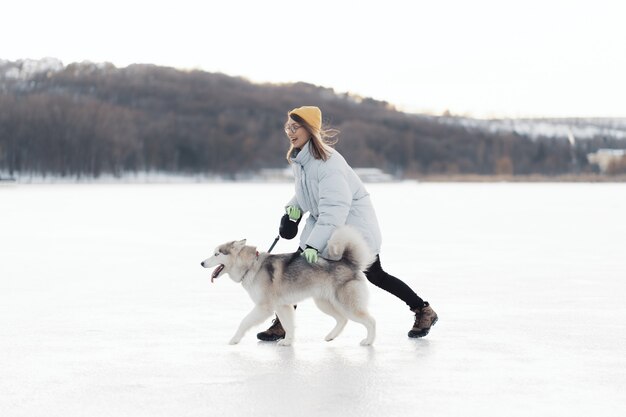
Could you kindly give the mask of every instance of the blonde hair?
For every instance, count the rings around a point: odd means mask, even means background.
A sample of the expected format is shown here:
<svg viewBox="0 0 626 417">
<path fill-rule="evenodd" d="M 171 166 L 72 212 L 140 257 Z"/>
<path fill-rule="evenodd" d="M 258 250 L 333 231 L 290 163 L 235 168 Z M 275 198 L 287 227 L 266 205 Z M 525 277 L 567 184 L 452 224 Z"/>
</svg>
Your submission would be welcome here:
<svg viewBox="0 0 626 417">
<path fill-rule="evenodd" d="M 332 151 L 332 147 L 338 142 L 338 138 L 335 137 L 341 132 L 336 129 L 322 126 L 319 130 L 308 123 L 301 117 L 296 114 L 292 113 L 287 115 L 303 127 L 308 132 L 310 139 L 307 143 L 311 143 L 311 153 L 315 159 L 326 161 L 330 156 Z M 294 147 L 292 143 L 286 155 L 287 162 L 292 163 L 291 158 Z"/>
</svg>

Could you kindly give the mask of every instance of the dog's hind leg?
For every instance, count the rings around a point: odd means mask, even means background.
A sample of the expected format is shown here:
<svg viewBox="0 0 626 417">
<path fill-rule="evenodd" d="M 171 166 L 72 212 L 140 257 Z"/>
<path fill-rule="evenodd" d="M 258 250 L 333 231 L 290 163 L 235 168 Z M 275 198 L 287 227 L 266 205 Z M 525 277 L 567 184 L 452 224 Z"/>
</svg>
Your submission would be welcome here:
<svg viewBox="0 0 626 417">
<path fill-rule="evenodd" d="M 255 306 L 251 312 L 242 320 L 237 331 L 230 341 L 229 344 L 233 345 L 239 343 L 239 342 L 246 332 L 248 330 L 253 326 L 259 324 L 271 316 L 272 312 L 270 308 L 259 306 Z"/>
<path fill-rule="evenodd" d="M 367 306 L 367 288 L 362 280 L 354 280 L 344 285 L 342 291 L 338 292 L 338 296 L 336 301 L 331 300 L 336 308 L 341 312 L 345 313 L 348 318 L 365 326 L 367 330 L 367 337 L 359 343 L 365 346 L 372 344 L 375 338 L 376 332 L 376 324 L 374 318 L 368 313 Z"/>
<path fill-rule="evenodd" d="M 295 330 L 295 318 L 294 309 L 293 305 L 284 305 L 276 307 L 276 312 L 282 326 L 285 331 L 285 337 L 277 343 L 282 346 L 289 346 L 293 343 Z"/>
<path fill-rule="evenodd" d="M 336 309 L 331 303 L 324 299 L 315 298 L 314 301 L 318 308 L 323 312 L 333 317 L 336 321 L 336 325 L 325 338 L 326 341 L 330 341 L 334 339 L 342 332 L 345 327 L 347 323 L 347 318 Z"/>
<path fill-rule="evenodd" d="M 348 312 L 348 317 L 352 320 L 359 323 L 363 324 L 367 330 L 367 334 L 366 338 L 359 343 L 364 346 L 370 346 L 374 341 L 376 333 L 376 324 L 374 318 L 365 310 L 361 309 L 353 312 L 352 311 Z"/>
</svg>

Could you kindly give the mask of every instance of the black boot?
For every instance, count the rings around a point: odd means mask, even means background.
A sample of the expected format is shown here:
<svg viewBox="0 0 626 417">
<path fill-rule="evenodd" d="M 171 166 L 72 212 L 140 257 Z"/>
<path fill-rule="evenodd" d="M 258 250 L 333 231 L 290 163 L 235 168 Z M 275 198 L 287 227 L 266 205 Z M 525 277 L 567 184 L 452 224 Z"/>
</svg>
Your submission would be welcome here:
<svg viewBox="0 0 626 417">
<path fill-rule="evenodd" d="M 276 341 L 285 338 L 285 332 L 282 326 L 278 317 L 276 317 L 273 321 L 271 326 L 265 331 L 258 333 L 257 336 L 258 339 L 264 341 Z"/>
<path fill-rule="evenodd" d="M 415 321 L 412 329 L 408 333 L 408 337 L 413 338 L 420 338 L 425 336 L 429 333 L 430 329 L 438 320 L 438 316 L 429 304 L 425 302 L 425 305 L 420 309 L 411 310 L 415 313 Z"/>
</svg>

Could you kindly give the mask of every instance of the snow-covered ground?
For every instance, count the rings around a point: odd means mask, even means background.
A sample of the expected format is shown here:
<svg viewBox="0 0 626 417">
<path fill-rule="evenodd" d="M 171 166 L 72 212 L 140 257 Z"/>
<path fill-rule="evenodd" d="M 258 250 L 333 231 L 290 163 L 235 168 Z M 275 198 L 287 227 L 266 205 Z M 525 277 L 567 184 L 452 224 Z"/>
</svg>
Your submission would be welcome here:
<svg viewBox="0 0 626 417">
<path fill-rule="evenodd" d="M 291 197 L 291 184 L 116 184 L 0 185 L 0 416 L 91 416 L 393 416 L 622 416 L 626 407 L 626 221 L 626 184 L 428 184 L 406 183 L 369 185 L 383 231 L 382 263 L 389 272 L 403 279 L 434 306 L 441 319 L 426 339 L 410 340 L 406 336 L 413 319 L 404 303 L 370 285 L 372 314 L 377 318 L 378 338 L 371 349 L 358 346 L 365 329 L 351 322 L 339 339 L 329 343 L 322 340 L 334 322 L 307 301 L 298 306 L 296 344 L 287 348 L 257 341 L 253 330 L 236 346 L 226 345 L 242 317 L 253 306 L 244 291 L 225 276 L 210 285 L 210 271 L 199 266 L 217 244 L 242 237 L 266 251 L 274 239 L 284 203 Z M 295 250 L 295 241 L 279 241 L 275 253 Z"/>
</svg>

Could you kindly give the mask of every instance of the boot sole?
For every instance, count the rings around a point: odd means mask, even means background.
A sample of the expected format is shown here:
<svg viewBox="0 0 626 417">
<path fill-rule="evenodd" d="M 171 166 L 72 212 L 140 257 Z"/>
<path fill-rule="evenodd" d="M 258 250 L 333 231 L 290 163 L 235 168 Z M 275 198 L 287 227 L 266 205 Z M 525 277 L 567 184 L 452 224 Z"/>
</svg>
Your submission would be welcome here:
<svg viewBox="0 0 626 417">
<path fill-rule="evenodd" d="M 268 342 L 278 341 L 279 340 L 284 339 L 284 336 L 271 335 L 257 334 L 257 339 Z"/>
<path fill-rule="evenodd" d="M 424 337 L 429 334 L 430 329 L 437 323 L 439 317 L 435 317 L 435 318 L 431 324 L 431 327 L 420 332 L 416 332 L 412 330 L 408 332 L 408 337 L 411 338 L 420 338 Z"/>
</svg>

